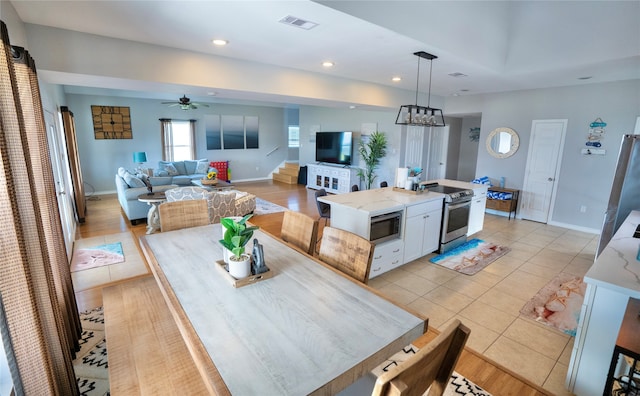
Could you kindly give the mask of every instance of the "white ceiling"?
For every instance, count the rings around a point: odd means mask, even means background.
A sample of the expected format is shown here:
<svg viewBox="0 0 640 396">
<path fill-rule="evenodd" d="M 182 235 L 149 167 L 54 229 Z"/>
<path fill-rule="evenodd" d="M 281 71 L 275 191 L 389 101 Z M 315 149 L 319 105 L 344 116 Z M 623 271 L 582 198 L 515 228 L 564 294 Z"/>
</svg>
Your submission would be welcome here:
<svg viewBox="0 0 640 396">
<path fill-rule="evenodd" d="M 418 60 L 412 53 L 423 50 L 439 56 L 433 63 L 432 93 L 443 96 L 475 94 L 635 79 L 640 78 L 640 1 L 383 1 L 315 1 L 302 0 L 280 1 L 175 1 L 36 1 L 12 0 L 12 4 L 22 20 L 28 23 L 189 50 L 216 56 L 235 58 L 353 79 L 415 91 Z M 306 30 L 277 22 L 288 15 L 318 23 L 314 29 Z M 92 86 L 92 76 L 67 76 L 60 84 Z M 427 90 L 428 62 L 421 60 L 420 91 Z M 168 85 L 166 89 L 180 97 L 189 87 Z M 213 38 L 229 39 L 229 45 L 217 48 L 210 43 Z M 333 60 L 337 66 L 327 70 L 320 65 L 323 60 Z M 403 77 L 402 83 L 392 83 L 391 76 Z M 453 72 L 465 73 L 466 77 L 450 77 Z M 223 99 L 224 91 L 216 96 Z M 593 77 L 587 81 L 579 77 Z"/>
</svg>

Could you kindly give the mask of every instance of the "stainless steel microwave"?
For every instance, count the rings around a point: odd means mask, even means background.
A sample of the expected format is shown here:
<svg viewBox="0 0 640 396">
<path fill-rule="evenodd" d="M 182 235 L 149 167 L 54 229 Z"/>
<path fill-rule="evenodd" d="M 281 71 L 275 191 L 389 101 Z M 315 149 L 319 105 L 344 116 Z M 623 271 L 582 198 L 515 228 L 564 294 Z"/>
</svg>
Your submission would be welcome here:
<svg viewBox="0 0 640 396">
<path fill-rule="evenodd" d="M 369 238 L 371 242 L 379 243 L 385 241 L 393 239 L 400 238 L 402 217 L 402 211 L 394 212 L 371 217 L 370 222 L 370 229 Z"/>
</svg>

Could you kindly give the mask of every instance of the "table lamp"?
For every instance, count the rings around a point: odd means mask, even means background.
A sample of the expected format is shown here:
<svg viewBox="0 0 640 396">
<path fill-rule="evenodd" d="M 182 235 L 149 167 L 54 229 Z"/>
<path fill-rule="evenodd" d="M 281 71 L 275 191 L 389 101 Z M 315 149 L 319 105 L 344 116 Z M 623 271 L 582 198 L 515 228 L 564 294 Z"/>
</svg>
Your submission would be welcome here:
<svg viewBox="0 0 640 396">
<path fill-rule="evenodd" d="M 146 173 L 143 168 L 143 164 L 147 161 L 146 152 L 134 152 L 133 155 L 133 162 L 138 164 L 138 166 L 137 170 L 142 173 Z"/>
</svg>

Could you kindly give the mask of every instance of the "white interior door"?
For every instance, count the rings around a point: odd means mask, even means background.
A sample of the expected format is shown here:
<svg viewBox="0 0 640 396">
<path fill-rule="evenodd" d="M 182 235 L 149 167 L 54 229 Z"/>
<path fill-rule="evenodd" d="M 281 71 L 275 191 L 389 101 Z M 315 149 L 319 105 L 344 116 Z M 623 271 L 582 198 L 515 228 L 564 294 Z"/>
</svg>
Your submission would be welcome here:
<svg viewBox="0 0 640 396">
<path fill-rule="evenodd" d="M 411 126 L 407 126 L 407 135 L 405 151 L 405 167 L 421 167 L 423 158 L 424 134 L 425 134 L 424 127 Z"/>
<path fill-rule="evenodd" d="M 71 182 L 65 146 L 60 142 L 64 139 L 60 132 L 63 128 L 58 128 L 53 114 L 49 111 L 45 111 L 45 120 L 50 151 L 51 161 L 60 216 L 64 237 L 65 244 L 68 257 L 71 257 L 76 228 L 76 224 L 74 214 L 74 208 L 70 192 L 72 191 L 70 187 Z"/>
<path fill-rule="evenodd" d="M 528 155 L 521 201 L 520 213 L 522 218 L 544 223 L 547 223 L 551 210 L 554 194 L 555 196 L 557 178 L 559 173 L 559 156 L 562 150 L 568 120 L 533 120 Z"/>
<path fill-rule="evenodd" d="M 449 126 L 443 127 L 430 127 L 429 154 L 427 176 L 426 180 L 444 179 L 446 172 L 447 155 L 449 131 Z"/>
</svg>

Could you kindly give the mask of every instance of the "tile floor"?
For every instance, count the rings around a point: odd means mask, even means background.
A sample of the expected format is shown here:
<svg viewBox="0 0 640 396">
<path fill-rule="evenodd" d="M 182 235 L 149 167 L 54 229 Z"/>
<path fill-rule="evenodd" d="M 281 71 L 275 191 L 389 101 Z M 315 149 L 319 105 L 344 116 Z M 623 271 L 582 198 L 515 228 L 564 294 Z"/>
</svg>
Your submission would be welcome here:
<svg viewBox="0 0 640 396">
<path fill-rule="evenodd" d="M 441 329 L 456 317 L 472 330 L 467 346 L 483 354 L 494 361 L 511 369 L 557 395 L 571 395 L 564 386 L 574 338 L 561 332 L 520 316 L 519 309 L 558 273 L 563 272 L 583 276 L 592 265 L 598 239 L 597 235 L 521 220 L 508 220 L 502 216 L 486 215 L 483 231 L 473 236 L 481 239 L 511 247 L 511 251 L 473 276 L 464 275 L 428 262 L 434 254 L 424 257 L 371 280 L 370 285 L 396 301 L 403 303 L 429 317 L 429 326 Z"/>
</svg>

